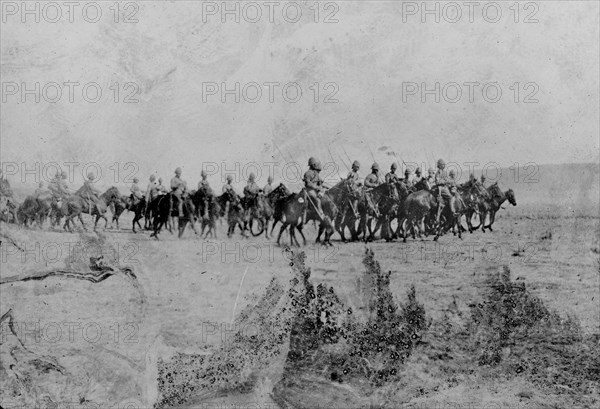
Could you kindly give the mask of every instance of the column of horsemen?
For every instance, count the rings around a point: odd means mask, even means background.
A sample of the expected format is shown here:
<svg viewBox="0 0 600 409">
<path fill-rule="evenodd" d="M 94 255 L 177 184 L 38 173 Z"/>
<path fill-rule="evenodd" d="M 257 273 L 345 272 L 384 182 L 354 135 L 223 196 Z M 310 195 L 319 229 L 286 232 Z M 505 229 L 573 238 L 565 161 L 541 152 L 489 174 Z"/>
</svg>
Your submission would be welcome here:
<svg viewBox="0 0 600 409">
<path fill-rule="evenodd" d="M 240 197 L 232 185 L 233 178 L 229 174 L 220 195 L 216 195 L 207 179 L 207 173 L 203 171 L 197 189 L 192 190 L 182 178 L 182 169 L 178 167 L 168 186 L 164 186 L 162 178 L 151 175 L 145 189 L 139 186 L 139 178 L 133 178 L 129 196 L 121 195 L 115 186 L 102 194 L 94 184 L 95 174 L 89 173 L 82 187 L 73 193 L 67 185 L 67 172 L 58 173 L 49 183 L 47 189 L 41 181 L 33 196 L 29 196 L 16 212 L 14 219 L 26 225 L 36 221 L 40 224 L 49 216 L 53 226 L 66 216 L 64 227 L 72 230 L 73 218 L 78 217 L 85 229 L 81 213 L 96 215 L 96 224 L 109 207 L 113 215 L 113 223 L 125 209 L 134 212 L 133 230 L 136 231 L 136 222 L 140 229 L 139 220 L 145 218 L 146 228 L 152 228 L 154 237 L 164 227 L 171 229 L 178 222 L 180 238 L 187 223 L 197 232 L 194 224 L 196 221 L 202 221 L 202 235 L 207 226 L 207 233 L 216 237 L 215 218 L 226 217 L 229 237 L 238 226 L 243 235 L 249 230 L 256 236 L 266 230 L 267 237 L 269 237 L 268 225 L 272 219 L 271 234 L 277 223 L 282 223 L 277 241 L 288 227 L 292 244 L 299 244 L 293 230 L 298 231 L 306 242 L 302 229 L 312 219 L 319 224 L 319 239 L 324 232 L 324 243 L 330 244 L 329 239 L 336 229 L 345 242 L 345 228 L 350 229 L 351 239 L 373 239 L 375 234 L 381 228 L 381 237 L 388 241 L 403 235 L 405 240 L 409 232 L 415 237 L 415 233 L 435 234 L 435 239 L 451 229 L 460 236 L 462 229 L 461 216 L 465 216 L 469 230 L 478 229 L 472 227 L 472 215 L 479 214 L 480 226 L 490 230 L 495 213 L 505 199 L 516 206 L 513 190 L 502 192 L 496 184 L 486 188 L 484 174 L 479 181 L 472 174 L 469 180 L 459 186 L 454 170 L 447 171 L 443 158 L 437 161 L 437 170 L 430 168 L 424 176 L 420 168 L 415 168 L 414 176 L 408 166 L 403 176 L 396 173 L 398 168 L 397 162 L 391 165 L 390 170 L 383 177 L 378 163 L 372 163 L 371 171 L 363 180 L 359 174 L 361 163 L 354 161 L 348 175 L 334 186 L 327 186 L 320 175 L 322 164 L 312 156 L 303 177 L 304 189 L 299 193 L 291 193 L 283 184 L 274 188 L 272 175 L 262 189 L 257 185 L 255 175 L 251 173 Z M 2 197 L 12 196 L 5 189 L 10 189 L 7 179 L 2 179 Z M 260 226 L 259 234 L 254 234 L 253 222 Z M 10 214 L 10 200 L 3 206 Z M 490 219 L 488 226 L 484 225 L 486 212 Z M 398 221 L 395 231 L 392 229 L 392 220 Z"/>
</svg>

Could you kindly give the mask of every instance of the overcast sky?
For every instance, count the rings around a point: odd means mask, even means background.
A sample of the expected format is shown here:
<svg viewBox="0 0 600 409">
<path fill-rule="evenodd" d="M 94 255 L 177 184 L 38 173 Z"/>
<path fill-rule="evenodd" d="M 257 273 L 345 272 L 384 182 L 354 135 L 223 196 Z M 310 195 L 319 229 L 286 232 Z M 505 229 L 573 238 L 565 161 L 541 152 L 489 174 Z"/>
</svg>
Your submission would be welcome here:
<svg viewBox="0 0 600 409">
<path fill-rule="evenodd" d="M 435 14 L 422 15 L 421 2 L 322 2 L 317 9 L 311 1 L 299 8 L 279 3 L 271 9 L 260 1 L 250 7 L 239 4 L 239 15 L 222 15 L 221 2 L 126 2 L 115 19 L 114 2 L 100 2 L 102 15 L 96 23 L 94 8 L 75 7 L 71 23 L 66 6 L 61 9 L 62 17 L 53 23 L 57 10 L 40 10 L 39 22 L 21 10 L 21 3 L 3 2 L 1 38 L 2 74 L 1 160 L 5 162 L 95 161 L 103 164 L 135 162 L 144 178 L 151 171 L 170 177 L 175 165 L 195 179 L 203 162 L 268 160 L 305 162 L 312 154 L 324 161 L 349 157 L 370 163 L 373 157 L 387 167 L 394 158 L 427 163 L 438 157 L 457 162 L 540 163 L 599 162 L 599 32 L 598 1 L 521 2 L 517 8 L 503 2 L 501 12 L 481 1 L 473 10 L 459 1 L 460 10 L 441 1 L 438 24 Z M 97 103 L 84 100 L 81 89 L 88 82 L 98 84 L 103 96 Z M 23 87 L 34 90 L 36 81 L 40 84 L 38 104 L 34 94 L 22 95 Z M 74 100 L 70 103 L 67 82 L 74 82 Z M 223 88 L 234 89 L 239 82 L 239 92 L 222 95 Z M 52 81 L 61 84 L 62 96 L 57 97 Z M 87 88 L 89 101 L 95 97 L 95 86 Z M 422 94 L 423 86 L 433 92 Z M 263 95 L 256 95 L 257 83 Z M 298 9 L 303 15 L 295 22 Z M 436 2 L 427 3 L 435 10 Z"/>
</svg>

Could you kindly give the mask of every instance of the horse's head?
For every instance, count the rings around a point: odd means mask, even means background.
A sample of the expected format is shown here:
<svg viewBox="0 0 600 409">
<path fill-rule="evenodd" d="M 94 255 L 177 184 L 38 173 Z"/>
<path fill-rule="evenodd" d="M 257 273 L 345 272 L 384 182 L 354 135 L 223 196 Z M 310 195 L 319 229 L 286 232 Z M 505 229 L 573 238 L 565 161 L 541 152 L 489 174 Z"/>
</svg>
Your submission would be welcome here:
<svg viewBox="0 0 600 409">
<path fill-rule="evenodd" d="M 510 203 L 514 206 L 518 205 L 517 204 L 514 192 L 512 189 L 509 189 L 509 190 L 505 192 L 505 196 L 509 202 Z"/>
<path fill-rule="evenodd" d="M 117 187 L 113 186 L 112 186 L 105 192 L 100 196 L 105 199 L 108 202 L 110 202 L 121 197 L 120 193 Z"/>
<path fill-rule="evenodd" d="M 291 191 L 282 183 L 281 183 L 268 195 L 269 199 L 274 199 L 276 200 L 291 195 Z"/>
<path fill-rule="evenodd" d="M 388 186 L 388 197 L 392 199 L 394 201 L 399 201 L 399 194 L 397 189 L 396 184 L 390 181 L 391 182 L 385 184 Z"/>
</svg>

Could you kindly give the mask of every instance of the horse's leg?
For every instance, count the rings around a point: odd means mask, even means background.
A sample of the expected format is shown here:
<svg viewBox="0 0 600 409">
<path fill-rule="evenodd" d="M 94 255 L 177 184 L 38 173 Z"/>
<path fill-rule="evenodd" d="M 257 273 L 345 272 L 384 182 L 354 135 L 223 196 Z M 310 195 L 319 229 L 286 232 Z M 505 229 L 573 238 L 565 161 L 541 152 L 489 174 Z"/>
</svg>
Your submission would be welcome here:
<svg viewBox="0 0 600 409">
<path fill-rule="evenodd" d="M 492 231 L 492 226 L 495 221 L 495 216 L 497 212 L 498 211 L 492 211 L 490 217 L 491 217 L 490 222 L 488 226 L 489 230 Z"/>
<path fill-rule="evenodd" d="M 281 227 L 277 239 L 277 244 L 280 245 L 280 240 L 283 233 L 286 227 L 287 223 L 283 222 Z"/>
<path fill-rule="evenodd" d="M 323 233 L 324 228 L 322 223 L 320 223 L 318 228 L 318 232 L 317 239 L 316 237 L 315 243 L 319 243 L 321 242 L 320 238 L 322 233 Z"/>
<path fill-rule="evenodd" d="M 296 228 L 300 234 L 303 240 L 303 246 L 306 246 L 306 242 L 307 243 L 305 235 L 303 233 L 303 227 L 300 223 L 300 225 L 296 226 Z"/>
</svg>

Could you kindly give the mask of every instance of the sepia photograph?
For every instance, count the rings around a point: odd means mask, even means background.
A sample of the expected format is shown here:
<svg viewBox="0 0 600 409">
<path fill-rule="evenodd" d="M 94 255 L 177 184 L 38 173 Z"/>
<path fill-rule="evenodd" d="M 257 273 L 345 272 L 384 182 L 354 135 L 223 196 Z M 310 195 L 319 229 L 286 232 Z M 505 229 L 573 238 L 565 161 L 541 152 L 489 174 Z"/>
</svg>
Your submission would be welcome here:
<svg viewBox="0 0 600 409">
<path fill-rule="evenodd" d="M 0 409 L 600 409 L 600 2 L 596 0 L 403 0 L 0 0 Z"/>
</svg>

